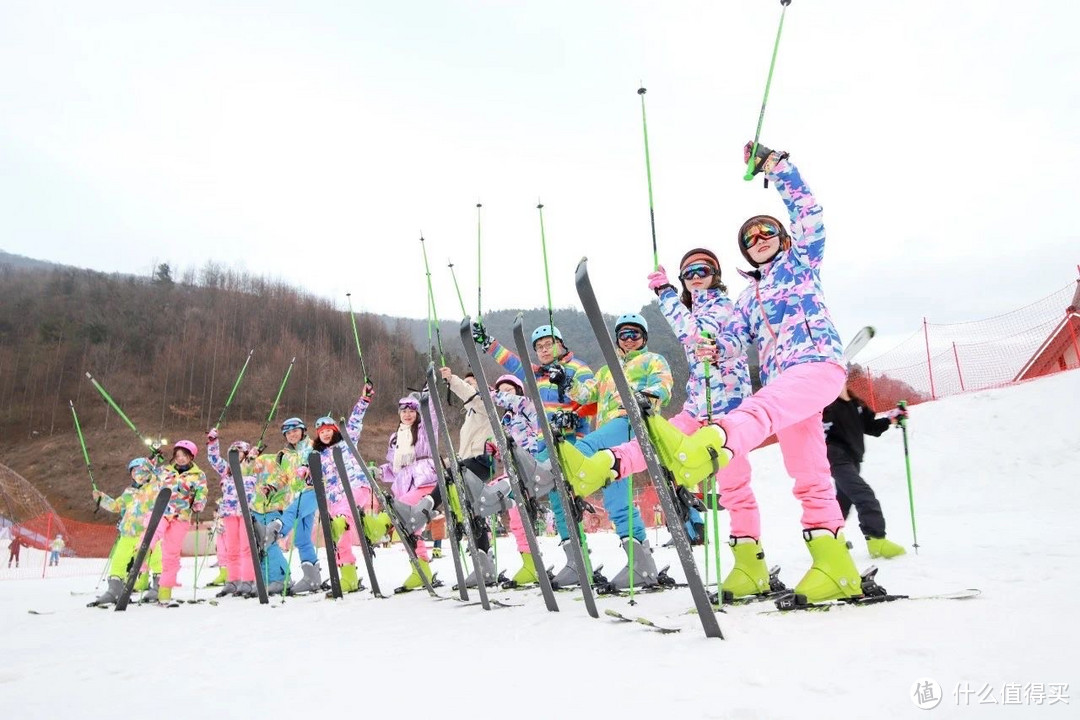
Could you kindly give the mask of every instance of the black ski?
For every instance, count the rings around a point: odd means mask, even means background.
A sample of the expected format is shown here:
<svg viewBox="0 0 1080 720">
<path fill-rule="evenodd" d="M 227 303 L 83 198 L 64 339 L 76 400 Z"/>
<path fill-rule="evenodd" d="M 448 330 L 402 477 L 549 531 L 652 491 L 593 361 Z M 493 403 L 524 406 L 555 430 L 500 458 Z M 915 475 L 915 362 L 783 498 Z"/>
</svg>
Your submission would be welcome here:
<svg viewBox="0 0 1080 720">
<path fill-rule="evenodd" d="M 464 317 L 460 326 L 460 335 L 468 362 L 481 390 L 480 395 L 494 432 L 494 438 L 520 512 L 523 516 L 522 523 L 526 538 L 537 572 L 538 582 L 548 611 L 557 612 L 558 607 L 550 578 L 547 573 L 535 534 L 536 512 L 536 500 L 527 493 L 522 473 L 514 461 L 510 443 L 512 439 L 506 434 L 489 390 L 489 385 L 472 336 L 472 322 L 470 317 Z M 543 414 L 543 406 L 538 407 L 538 414 Z M 523 362 L 528 363 L 527 356 Z"/>
<path fill-rule="evenodd" d="M 343 479 L 342 486 L 352 514 L 354 525 L 357 529 L 360 541 L 364 561 L 371 585 L 373 595 L 378 598 L 383 598 L 375 573 L 373 561 L 374 553 L 369 540 L 366 535 L 364 527 L 364 512 L 356 502 L 348 477 L 347 470 L 342 450 L 339 446 L 335 445 L 332 451 L 335 464 L 338 471 L 339 477 Z M 346 427 L 344 422 L 341 427 Z"/>
<path fill-rule="evenodd" d="M 454 513 L 451 501 L 450 488 L 454 489 L 460 501 L 466 501 L 462 490 L 464 485 L 459 476 L 458 459 L 450 438 L 444 411 L 437 393 L 438 381 L 433 363 L 429 363 L 427 374 L 428 396 L 420 396 L 425 429 L 436 466 L 436 471 L 442 496 L 443 513 L 446 518 L 446 529 L 454 559 L 458 593 L 461 601 L 468 601 L 466 578 L 461 565 L 458 519 Z M 477 579 L 477 587 L 483 609 L 490 610 L 491 606 L 487 596 L 485 581 L 481 570 L 472 522 L 472 514 L 469 510 L 463 523 Z M 450 472 L 442 466 L 441 453 L 445 451 L 450 467 Z M 433 423 L 438 421 L 442 443 L 437 439 Z"/>
<path fill-rule="evenodd" d="M 548 448 L 557 491 L 563 506 L 567 523 L 570 527 L 569 537 L 572 556 L 575 563 L 582 595 L 589 615 L 594 618 L 599 618 L 592 587 L 593 578 L 585 559 L 585 553 L 579 533 L 582 513 L 582 505 L 572 493 L 563 473 L 560 454 L 560 443 L 564 442 L 563 438 L 552 431 L 539 390 L 534 373 L 524 371 L 526 392 L 536 407 L 538 424 Z M 513 323 L 513 334 L 519 356 L 524 368 L 531 369 L 530 350 L 524 334 L 521 313 Z"/>
<path fill-rule="evenodd" d="M 372 477 L 368 465 L 361 456 L 357 447 L 347 433 L 343 433 L 342 437 L 357 463 L 363 468 L 368 475 L 369 484 L 373 492 L 378 496 L 381 507 L 390 517 L 392 524 L 406 551 L 413 569 L 417 573 L 430 596 L 439 599 L 447 599 L 437 593 L 431 580 L 423 573 L 415 549 L 415 537 L 410 533 L 405 533 L 405 526 L 394 507 L 392 499 L 387 491 L 381 487 L 376 479 Z"/>
<path fill-rule="evenodd" d="M 575 280 L 578 294 L 616 386 L 622 403 L 640 446 L 664 511 L 667 526 L 675 546 L 706 636 L 724 639 L 708 595 L 698 572 L 687 534 L 676 509 L 674 480 L 669 471 L 661 465 L 649 434 L 644 414 L 649 408 L 642 408 L 629 385 L 588 275 L 587 260 L 583 258 L 576 269 Z"/>
<path fill-rule="evenodd" d="M 337 600 L 343 597 L 336 557 L 336 547 L 332 537 L 331 522 L 322 471 L 320 452 L 312 451 L 308 456 L 307 460 L 313 489 L 316 495 L 317 505 L 323 532 L 324 544 L 331 587 L 331 596 Z M 342 484 L 349 482 L 346 476 Z"/>
<path fill-rule="evenodd" d="M 250 548 L 257 592 L 260 604 L 268 604 L 269 600 L 261 560 L 264 553 L 256 543 L 253 521 L 243 481 L 242 468 L 237 450 L 231 449 L 228 453 L 228 460 L 230 472 L 236 490 Z"/>
<path fill-rule="evenodd" d="M 114 611 L 124 611 L 129 603 L 131 594 L 133 590 L 142 566 L 149 552 L 152 540 L 171 498 L 172 493 L 171 488 L 161 488 L 156 497 L 152 511 L 137 552 L 126 579 L 122 593 L 116 600 Z"/>
</svg>

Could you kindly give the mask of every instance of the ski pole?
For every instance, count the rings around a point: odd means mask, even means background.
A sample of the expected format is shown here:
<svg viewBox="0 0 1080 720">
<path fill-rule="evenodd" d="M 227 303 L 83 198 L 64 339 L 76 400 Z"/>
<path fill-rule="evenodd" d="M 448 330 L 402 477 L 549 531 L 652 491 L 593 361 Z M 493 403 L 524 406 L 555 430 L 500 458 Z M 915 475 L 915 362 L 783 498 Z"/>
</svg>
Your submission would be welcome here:
<svg viewBox="0 0 1080 720">
<path fill-rule="evenodd" d="M 421 235 L 420 239 L 427 283 L 429 309 L 430 313 L 429 324 L 429 348 L 431 329 L 433 325 L 439 354 L 440 367 L 446 366 L 446 362 L 445 355 L 441 341 L 441 332 L 439 326 L 439 321 L 435 304 L 431 281 L 431 277 L 424 238 Z M 452 393 L 450 387 L 449 380 L 446 380 L 446 390 L 447 404 L 452 406 Z"/>
<path fill-rule="evenodd" d="M 643 129 L 648 192 L 650 221 L 651 227 L 653 255 L 653 266 L 656 271 L 659 267 L 658 253 L 653 200 L 653 190 L 651 176 L 651 167 L 645 103 L 645 95 L 647 91 L 645 87 L 639 87 L 637 92 L 641 100 L 642 119 Z"/>
<path fill-rule="evenodd" d="M 275 414 L 281 397 L 293 368 L 295 361 L 295 355 L 291 360 L 288 367 L 266 420 L 262 428 L 256 448 L 264 448 L 263 442 L 266 432 Z"/>
<path fill-rule="evenodd" d="M 253 353 L 253 349 L 251 349 L 232 388 L 224 406 L 218 419 L 214 426 L 215 430 L 219 428 L 224 421 L 227 412 L 245 373 Z"/>
<path fill-rule="evenodd" d="M 779 0 L 783 7 L 776 36 L 762 103 L 752 148 L 749 157 L 744 180 L 749 181 L 753 179 L 756 156 L 768 98 L 774 71 L 786 10 L 792 0 Z"/>
<path fill-rule="evenodd" d="M 195 545 L 195 561 L 193 567 L 193 596 L 192 603 L 197 604 L 198 600 L 197 596 L 199 571 L 200 543 L 199 537 L 200 535 L 200 517 L 198 512 L 193 514 L 194 519 L 195 535 L 194 543 Z"/>
<path fill-rule="evenodd" d="M 722 604 L 723 598 L 721 583 L 721 573 L 719 521 L 718 483 L 714 472 L 706 484 L 706 494 L 712 494 L 712 517 L 714 549 L 714 564 L 716 572 L 718 604 Z M 707 359 L 704 365 L 705 395 L 707 421 L 711 424 L 712 420 L 711 373 L 711 360 Z M 702 337 L 706 339 L 712 339 L 711 333 L 701 332 Z M 706 541 L 706 557 L 708 552 L 708 545 Z M 708 564 L 707 558 L 705 564 L 707 570 Z"/>
<path fill-rule="evenodd" d="M 98 381 L 93 378 L 90 372 L 85 372 L 86 376 L 106 402 L 135 434 L 141 442 L 151 448 L 152 454 L 164 460 L 164 456 L 160 450 L 160 446 L 165 444 L 166 440 L 162 439 L 160 445 L 150 438 L 141 434 L 135 425 L 126 415 L 106 391 Z"/>
<path fill-rule="evenodd" d="M 902 400 L 898 402 L 898 407 L 903 413 L 899 422 L 902 432 L 909 501 L 913 538 L 913 545 L 917 555 L 919 546 L 917 539 L 917 535 L 911 471 L 906 415 L 907 401 Z"/>
<path fill-rule="evenodd" d="M 370 377 L 366 369 L 366 365 L 363 358 L 356 320 L 351 303 L 351 293 L 346 293 L 350 317 L 351 319 L 354 338 L 364 377 L 366 383 L 370 382 Z"/>
<path fill-rule="evenodd" d="M 69 400 L 69 404 L 73 417 L 74 424 L 80 444 L 85 463 L 91 482 L 93 492 L 97 494 L 98 490 L 93 474 L 91 463 L 88 452 L 73 401 Z M 97 498 L 95 505 L 94 514 L 96 514 L 100 508 L 101 499 Z"/>
<path fill-rule="evenodd" d="M 463 317 L 468 314 L 464 304 L 463 300 L 454 269 L 453 271 L 454 266 L 452 262 L 448 260 L 448 265 L 453 281 L 454 286 L 462 313 Z"/>
<path fill-rule="evenodd" d="M 539 214 L 540 229 L 543 259 L 549 321 L 549 327 L 552 331 L 552 339 L 555 340 L 554 334 L 553 307 L 552 303 L 548 262 L 548 256 L 546 246 L 546 238 L 543 220 L 543 204 L 539 202 L 537 207 Z"/>
<path fill-rule="evenodd" d="M 104 579 L 110 566 L 111 566 L 112 558 L 114 554 L 120 538 L 120 533 L 118 532 L 104 566 L 97 582 L 95 585 L 94 592 L 97 593 L 101 583 Z"/>
<path fill-rule="evenodd" d="M 482 204 L 478 201 L 476 205 L 477 211 L 477 322 L 482 324 L 481 301 L 481 273 L 482 269 L 481 256 L 481 214 Z"/>
</svg>

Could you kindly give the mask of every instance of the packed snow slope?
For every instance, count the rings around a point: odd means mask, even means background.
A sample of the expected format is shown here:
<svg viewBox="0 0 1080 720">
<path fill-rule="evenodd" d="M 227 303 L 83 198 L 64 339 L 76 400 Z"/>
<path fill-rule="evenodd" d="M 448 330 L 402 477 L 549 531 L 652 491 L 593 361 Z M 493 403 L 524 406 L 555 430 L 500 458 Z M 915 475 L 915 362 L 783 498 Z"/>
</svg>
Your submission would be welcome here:
<svg viewBox="0 0 1080 720">
<path fill-rule="evenodd" d="M 665 636 L 641 626 L 588 617 L 576 591 L 558 593 L 559 613 L 547 613 L 537 591 L 493 591 L 493 597 L 522 606 L 485 612 L 452 600 L 435 601 L 420 592 L 377 600 L 365 591 L 334 602 L 319 597 L 277 598 L 266 608 L 251 600 L 224 599 L 219 605 L 186 604 L 176 609 L 132 606 L 125 614 L 86 608 L 95 580 L 85 578 L 9 581 L 0 586 L 3 652 L 0 658 L 0 707 L 9 718 L 111 718 L 148 713 L 176 717 L 313 717 L 351 713 L 454 718 L 505 717 L 837 718 L 921 716 L 911 697 L 916 680 L 933 678 L 945 694 L 936 713 L 984 716 L 978 695 L 953 694 L 957 686 L 992 690 L 999 704 L 991 714 L 1015 717 L 1075 717 L 1077 699 L 1038 706 L 1025 691 L 1023 703 L 1001 705 L 1006 685 L 1071 683 L 1069 693 L 1076 690 L 1080 635 L 1075 617 L 1080 551 L 1076 529 L 1080 502 L 1079 372 L 1068 372 L 1019 386 L 946 399 L 912 408 L 910 441 L 919 552 L 879 563 L 879 582 L 892 592 L 920 595 L 980 587 L 979 599 L 906 601 L 820 613 L 764 614 L 770 603 L 730 608 L 719 617 L 726 641 L 703 637 L 686 588 L 640 597 L 632 608 L 625 598 L 600 599 L 601 606 L 682 629 Z M 782 566 L 782 579 L 793 586 L 809 563 L 798 527 L 799 512 L 775 446 L 752 455 L 768 562 Z M 869 437 L 864 473 L 882 500 L 891 538 L 910 548 L 912 536 L 901 432 L 891 429 L 879 441 Z M 384 590 L 400 584 L 407 571 L 403 551 L 398 546 L 378 552 L 377 568 Z M 610 577 L 621 567 L 622 555 L 612 534 L 590 535 L 594 558 Z M 861 568 L 871 564 L 853 514 L 848 533 Z M 500 542 L 499 567 L 513 573 L 519 563 L 511 541 Z M 179 598 L 193 597 L 191 561 L 182 570 Z M 546 562 L 560 567 L 562 554 L 553 539 L 545 539 Z M 682 579 L 674 550 L 659 548 L 656 555 Z M 453 566 L 448 557 L 435 562 L 441 578 L 452 584 Z"/>
</svg>

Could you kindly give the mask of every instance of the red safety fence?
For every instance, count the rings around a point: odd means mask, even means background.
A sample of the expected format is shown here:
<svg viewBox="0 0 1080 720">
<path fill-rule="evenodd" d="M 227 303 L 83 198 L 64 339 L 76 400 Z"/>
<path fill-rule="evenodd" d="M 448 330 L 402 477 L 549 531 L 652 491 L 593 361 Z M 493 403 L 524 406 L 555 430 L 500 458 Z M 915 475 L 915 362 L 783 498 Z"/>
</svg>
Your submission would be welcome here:
<svg viewBox="0 0 1080 720">
<path fill-rule="evenodd" d="M 914 404 L 961 393 L 1000 387 L 1080 366 L 1080 279 L 1033 303 L 998 316 L 962 323 L 940 324 L 925 318 L 921 328 L 896 347 L 853 368 L 851 382 L 853 390 L 878 412 L 889 409 L 902 400 Z"/>
</svg>

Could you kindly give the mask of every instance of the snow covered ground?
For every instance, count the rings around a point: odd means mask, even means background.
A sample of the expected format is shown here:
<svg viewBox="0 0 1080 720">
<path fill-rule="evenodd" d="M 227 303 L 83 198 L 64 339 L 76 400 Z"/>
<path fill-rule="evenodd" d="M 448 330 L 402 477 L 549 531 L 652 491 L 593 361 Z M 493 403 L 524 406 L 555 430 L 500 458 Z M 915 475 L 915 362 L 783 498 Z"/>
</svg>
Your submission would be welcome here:
<svg viewBox="0 0 1080 720">
<path fill-rule="evenodd" d="M 320 716 L 332 713 L 401 713 L 401 717 L 619 717 L 744 718 L 913 717 L 921 714 L 912 697 L 917 680 L 936 681 L 942 701 L 931 713 L 980 717 L 1076 717 L 1080 638 L 1075 611 L 1080 544 L 1076 530 L 1080 501 L 1080 372 L 1069 372 L 1008 389 L 970 394 L 912 408 L 910 436 L 920 552 L 878 564 L 880 583 L 893 592 L 916 595 L 977 587 L 983 594 L 976 600 L 903 602 L 822 613 L 762 614 L 770 604 L 730 608 L 719 618 L 726 641 L 704 639 L 685 588 L 642 597 L 632 609 L 625 599 L 600 599 L 600 605 L 683 628 L 679 634 L 662 635 L 637 625 L 589 618 L 576 592 L 558 593 L 559 613 L 547 613 L 537 591 L 496 591 L 492 596 L 524 606 L 491 611 L 417 593 L 378 601 L 366 592 L 335 602 L 313 597 L 274 600 L 269 608 L 241 599 L 169 609 L 133 606 L 125 614 L 86 608 L 96 580 L 84 577 L 0 583 L 0 713 L 10 718 L 115 718 L 119 713 L 176 717 Z M 752 456 L 768 561 L 783 566 L 782 579 L 795 584 L 809 561 L 798 529 L 798 511 L 775 446 Z M 890 537 L 910 547 L 912 539 L 900 432 L 891 429 L 880 441 L 869 437 L 865 472 L 884 505 Z M 404 553 L 397 547 L 379 553 L 376 567 L 385 589 L 399 584 L 407 572 Z M 611 576 L 621 565 L 621 552 L 611 534 L 590 535 L 594 556 Z M 872 564 L 853 518 L 850 535 L 860 567 Z M 512 541 L 502 541 L 499 565 L 516 570 Z M 191 597 L 192 566 L 185 560 L 179 597 Z M 657 555 L 681 579 L 674 551 L 661 548 Z M 448 558 L 435 562 L 441 578 L 452 584 L 453 565 Z M 558 548 L 548 541 L 548 561 L 561 565 Z"/>
</svg>

